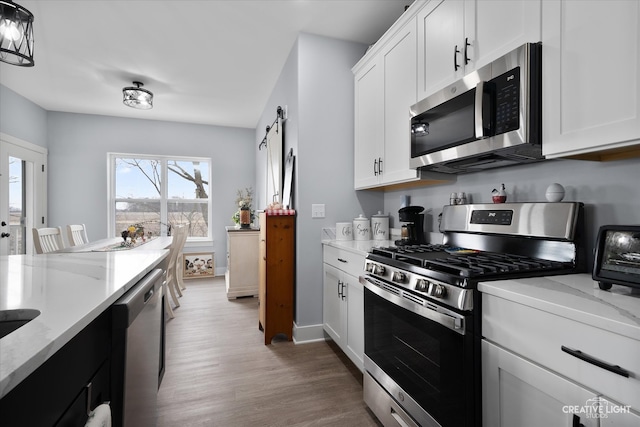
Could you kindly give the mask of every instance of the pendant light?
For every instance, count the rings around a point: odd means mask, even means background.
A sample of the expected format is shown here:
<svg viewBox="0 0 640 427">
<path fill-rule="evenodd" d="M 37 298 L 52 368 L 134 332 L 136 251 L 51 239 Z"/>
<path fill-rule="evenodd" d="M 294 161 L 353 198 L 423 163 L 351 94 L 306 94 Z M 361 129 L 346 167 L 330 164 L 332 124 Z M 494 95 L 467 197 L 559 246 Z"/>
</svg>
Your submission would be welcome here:
<svg viewBox="0 0 640 427">
<path fill-rule="evenodd" d="M 137 87 L 127 87 L 123 88 L 123 103 L 128 106 L 133 108 L 145 110 L 153 108 L 153 93 L 148 90 L 142 88 L 143 83 L 135 81 L 132 83 Z"/>
<path fill-rule="evenodd" d="M 0 61 L 14 65 L 27 67 L 34 66 L 33 54 L 34 50 L 33 25 L 34 17 L 30 11 L 19 5 L 11 1 L 0 0 Z"/>
</svg>

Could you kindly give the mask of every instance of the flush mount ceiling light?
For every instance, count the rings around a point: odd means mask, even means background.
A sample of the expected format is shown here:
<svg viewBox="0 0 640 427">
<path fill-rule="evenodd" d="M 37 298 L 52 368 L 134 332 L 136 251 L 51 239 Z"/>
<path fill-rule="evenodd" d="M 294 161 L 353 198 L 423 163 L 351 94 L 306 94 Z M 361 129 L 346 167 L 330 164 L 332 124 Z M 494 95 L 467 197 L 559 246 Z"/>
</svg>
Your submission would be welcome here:
<svg viewBox="0 0 640 427">
<path fill-rule="evenodd" d="M 153 108 L 153 93 L 145 89 L 142 89 L 143 83 L 135 81 L 133 83 L 137 87 L 127 87 L 123 88 L 123 103 L 128 106 L 133 108 L 145 110 Z"/>
<path fill-rule="evenodd" d="M 0 0 L 0 61 L 15 65 L 28 67 L 34 65 L 33 53 L 34 49 L 33 26 L 34 17 L 32 13 L 23 7 L 11 1 L 6 1 Z"/>
</svg>

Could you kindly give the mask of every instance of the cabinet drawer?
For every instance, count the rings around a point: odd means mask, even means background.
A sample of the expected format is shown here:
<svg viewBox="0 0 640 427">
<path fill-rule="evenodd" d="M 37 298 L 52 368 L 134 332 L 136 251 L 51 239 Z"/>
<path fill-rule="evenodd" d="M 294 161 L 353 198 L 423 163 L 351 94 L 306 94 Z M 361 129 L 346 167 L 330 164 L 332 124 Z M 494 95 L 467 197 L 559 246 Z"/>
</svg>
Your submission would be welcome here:
<svg viewBox="0 0 640 427">
<path fill-rule="evenodd" d="M 612 399 L 635 409 L 640 408 L 640 341 L 520 304 L 493 296 L 482 294 L 482 333 L 485 338 L 509 350 Z M 629 374 L 628 378 L 584 360 L 579 357 L 602 362 L 607 365 L 620 367 Z M 581 353 L 568 354 L 574 350 Z"/>
<path fill-rule="evenodd" d="M 329 264 L 353 276 L 358 277 L 363 274 L 365 256 L 330 246 L 324 245 L 323 259 L 325 263 Z"/>
</svg>

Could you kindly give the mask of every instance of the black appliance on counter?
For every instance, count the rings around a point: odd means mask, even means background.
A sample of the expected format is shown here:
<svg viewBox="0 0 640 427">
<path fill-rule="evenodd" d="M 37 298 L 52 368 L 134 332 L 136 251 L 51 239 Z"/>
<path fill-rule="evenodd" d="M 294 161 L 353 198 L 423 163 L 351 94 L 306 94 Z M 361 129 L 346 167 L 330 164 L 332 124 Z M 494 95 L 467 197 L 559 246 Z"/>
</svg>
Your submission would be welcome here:
<svg viewBox="0 0 640 427">
<path fill-rule="evenodd" d="M 424 234 L 424 213 L 423 215 L 424 208 L 420 206 L 407 206 L 399 209 L 399 222 L 404 223 L 401 227 L 401 239 L 395 241 L 396 245 L 401 246 L 422 244 L 426 242 Z"/>
<path fill-rule="evenodd" d="M 640 289 L 640 226 L 605 225 L 599 229 L 595 251 L 595 257 L 592 275 L 593 280 L 598 282 L 600 289 L 607 290 L 614 284 Z"/>
<path fill-rule="evenodd" d="M 364 275 L 359 278 L 364 287 L 365 347 L 364 400 L 385 426 L 404 424 L 411 426 L 450 427 L 482 426 L 480 299 L 477 284 L 483 281 L 574 273 L 584 271 L 581 237 L 583 226 L 583 205 L 579 203 L 505 203 L 444 206 L 440 227 L 444 243 L 372 249 L 366 258 Z"/>
</svg>

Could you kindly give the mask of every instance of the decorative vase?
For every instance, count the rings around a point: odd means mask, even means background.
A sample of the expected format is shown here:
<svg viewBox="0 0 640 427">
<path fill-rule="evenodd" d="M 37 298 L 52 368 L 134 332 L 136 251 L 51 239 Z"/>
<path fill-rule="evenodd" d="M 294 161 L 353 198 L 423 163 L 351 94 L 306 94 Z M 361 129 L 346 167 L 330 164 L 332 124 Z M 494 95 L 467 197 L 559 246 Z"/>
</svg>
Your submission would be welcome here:
<svg viewBox="0 0 640 427">
<path fill-rule="evenodd" d="M 243 228 L 250 228 L 251 226 L 251 212 L 249 208 L 241 208 L 240 211 L 240 227 Z"/>
</svg>

